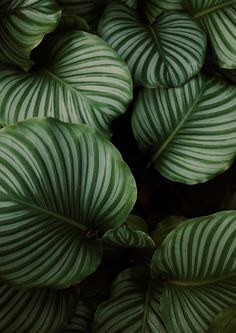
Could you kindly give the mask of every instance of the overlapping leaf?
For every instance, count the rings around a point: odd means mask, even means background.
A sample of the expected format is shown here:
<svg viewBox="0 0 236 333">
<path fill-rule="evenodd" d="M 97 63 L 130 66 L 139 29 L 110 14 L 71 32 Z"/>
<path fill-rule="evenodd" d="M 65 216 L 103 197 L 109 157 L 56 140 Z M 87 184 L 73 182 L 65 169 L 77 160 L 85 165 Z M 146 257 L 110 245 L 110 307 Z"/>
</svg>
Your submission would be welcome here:
<svg viewBox="0 0 236 333">
<path fill-rule="evenodd" d="M 231 164 L 236 154 L 236 87 L 221 81 L 216 77 L 209 79 L 200 74 L 191 80 L 183 86 L 179 88 L 168 89 L 164 88 L 152 89 L 143 89 L 138 98 L 134 112 L 132 122 L 133 130 L 136 138 L 141 149 L 150 155 L 152 161 L 157 169 L 166 177 L 174 181 L 192 184 L 206 181 L 227 169 Z"/>
<path fill-rule="evenodd" d="M 188 11 L 196 22 L 200 24 L 200 25 L 206 33 L 210 41 L 210 44 L 214 52 L 217 61 L 220 67 L 229 69 L 236 68 L 236 0 L 159 0 L 155 2 L 157 7 L 166 10 L 183 10 Z"/>
<path fill-rule="evenodd" d="M 0 275 L 2 279 L 12 284 L 27 287 L 41 287 L 45 286 L 66 287 L 77 283 L 94 271 L 100 263 L 101 257 L 101 243 L 95 239 L 98 232 L 102 233 L 123 223 L 126 219 L 136 199 L 136 188 L 134 180 L 130 171 L 121 158 L 120 154 L 109 141 L 88 126 L 66 124 L 54 119 L 28 120 L 17 125 L 4 128 L 0 132 Z"/>
<path fill-rule="evenodd" d="M 136 85 L 140 85 L 148 87 L 167 86 L 175 87 L 183 84 L 199 72 L 203 64 L 206 45 L 205 35 L 199 27 L 191 18 L 187 13 L 167 12 L 160 15 L 158 17 L 152 25 L 144 25 L 140 13 L 120 2 L 114 1 L 106 8 L 99 24 L 98 32 L 124 59 L 127 63 L 135 81 Z"/>
<path fill-rule="evenodd" d="M 211 323 L 209 328 L 208 333 L 232 333 L 236 331 L 236 306 L 232 307 L 230 307 L 225 309 L 218 314 L 217 315 Z"/>
<path fill-rule="evenodd" d="M 107 231 L 102 238 L 102 241 L 107 245 L 116 247 L 135 248 L 146 248 L 153 249 L 155 248 L 155 244 L 151 238 L 144 232 L 143 231 L 135 230 L 127 224 L 124 224 L 119 227 L 118 228 Z"/>
<path fill-rule="evenodd" d="M 58 4 L 62 7 L 65 13 L 69 14 L 82 16 L 88 23 L 90 27 L 90 30 L 96 30 L 98 22 L 106 5 L 109 0 L 84 0 L 80 1 L 76 0 L 56 0 Z"/>
<path fill-rule="evenodd" d="M 112 294 L 110 299 L 102 303 L 98 308 L 95 317 L 93 332 L 96 333 L 130 333 L 166 333 L 166 330 L 161 320 L 159 299 L 160 297 L 161 289 L 156 282 L 152 283 L 149 276 L 142 267 L 136 267 L 138 268 L 129 269 L 121 273 L 115 281 L 112 288 Z"/>
<path fill-rule="evenodd" d="M 92 311 L 80 300 L 79 300 L 73 314 L 65 328 L 61 333 L 89 333 L 92 331 L 90 330 L 93 319 Z"/>
<path fill-rule="evenodd" d="M 216 59 L 218 63 L 221 68 L 226 68 L 231 69 L 236 68 L 236 0 L 189 0 L 184 0 L 184 6 L 191 14 L 196 22 L 198 22 L 207 34 L 214 52 Z"/>
<path fill-rule="evenodd" d="M 59 290 L 44 290 L 32 291 L 18 290 L 3 284 L 1 284 L 0 289 L 0 332 L 5 333 L 57 333 L 61 331 L 69 319 L 69 317 L 74 310 L 75 300 L 72 289 L 63 291 Z"/>
<path fill-rule="evenodd" d="M 185 332 L 198 333 L 207 332 L 209 324 L 220 311 L 229 306 L 236 305 L 235 295 L 236 291 L 236 246 L 235 242 L 236 236 L 236 211 L 227 211 L 204 217 L 189 220 L 179 226 L 168 236 L 160 249 L 154 255 L 152 265 L 152 274 L 154 278 L 161 273 L 167 280 L 165 289 L 161 299 L 161 306 L 165 324 L 170 332 L 181 333 Z"/>
<path fill-rule="evenodd" d="M 8 0 L 2 0 L 0 3 L 0 41 L 1 39 L 0 48 L 0 62 L 17 65 L 25 70 L 29 70 L 33 63 L 30 59 L 30 51 L 39 44 L 43 38 L 44 35 L 54 30 L 60 20 L 61 12 L 59 8 L 56 4 L 55 0 L 44 0 L 43 2 L 38 0 L 20 0 L 16 1 Z"/>
<path fill-rule="evenodd" d="M 74 31 L 58 35 L 47 40 L 46 49 L 50 49 L 47 57 L 47 64 L 36 70 L 26 73 L 11 67 L 0 66 L 0 122 L 6 124 L 12 124 L 18 121 L 33 117 L 52 116 L 66 122 L 79 123 L 85 123 L 96 128 L 106 135 L 110 135 L 110 124 L 113 119 L 124 113 L 132 97 L 132 83 L 130 74 L 124 62 L 110 46 L 100 38 L 85 32 Z"/>
</svg>

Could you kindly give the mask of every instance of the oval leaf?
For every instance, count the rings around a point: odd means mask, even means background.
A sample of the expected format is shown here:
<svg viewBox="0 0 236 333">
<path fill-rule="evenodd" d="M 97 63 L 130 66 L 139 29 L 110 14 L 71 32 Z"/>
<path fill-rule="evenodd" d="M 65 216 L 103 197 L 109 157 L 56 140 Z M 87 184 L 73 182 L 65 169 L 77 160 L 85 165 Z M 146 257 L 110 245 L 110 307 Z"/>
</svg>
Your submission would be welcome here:
<svg viewBox="0 0 236 333">
<path fill-rule="evenodd" d="M 157 287 L 157 283 L 152 283 L 149 276 L 142 267 L 137 267 L 135 268 L 126 270 L 120 274 L 113 284 L 111 298 L 107 301 L 103 302 L 98 308 L 95 316 L 93 333 L 126 333 L 130 332 L 135 333 L 167 333 L 161 319 L 159 299 L 160 299 L 161 288 Z"/>
<path fill-rule="evenodd" d="M 140 85 L 148 87 L 167 86 L 175 87 L 183 84 L 199 72 L 204 62 L 206 43 L 205 35 L 195 22 L 191 18 L 187 13 L 168 12 L 159 15 L 156 21 L 151 25 L 144 25 L 141 17 L 139 13 L 133 9 L 119 2 L 112 2 L 105 10 L 99 25 L 98 32 L 123 58 L 127 63 L 132 74 L 136 85 Z"/>
<path fill-rule="evenodd" d="M 171 180 L 189 184 L 193 184 L 207 181 L 216 175 L 226 170 L 231 164 L 236 154 L 236 87 L 227 84 L 216 77 L 211 79 L 200 75 L 191 80 L 183 86 L 179 88 L 169 89 L 164 88 L 150 89 L 143 89 L 140 94 L 136 103 L 132 121 L 132 125 L 135 136 L 141 149 L 149 154 L 156 169 L 164 176 Z"/>
<path fill-rule="evenodd" d="M 236 211 L 227 211 L 204 217 L 195 218 L 187 221 L 174 229 L 165 240 L 161 248 L 154 253 L 152 264 L 152 274 L 155 279 L 160 273 L 167 279 L 165 291 L 162 296 L 161 303 L 164 321 L 170 332 L 183 333 L 183 332 L 200 333 L 207 332 L 209 324 L 214 318 L 218 312 L 229 306 L 235 305 L 236 281 L 236 248 L 235 244 L 236 234 Z"/>
<path fill-rule="evenodd" d="M 41 41 L 44 35 L 54 30 L 59 22 L 61 14 L 61 11 L 54 0 L 44 0 L 43 2 L 38 0 L 21 0 L 15 1 L 9 0 L 5 0 L 0 2 L 0 41 L 1 39 L 0 48 L 0 61 L 4 63 L 17 65 L 26 71 L 29 70 L 33 63 L 30 59 L 30 54 L 33 48 L 35 48 Z"/>
<path fill-rule="evenodd" d="M 67 322 L 69 317 L 74 310 L 75 302 L 74 292 L 71 290 L 38 290 L 28 291 L 15 289 L 6 285 L 1 284 L 0 289 L 0 331 L 6 333 L 57 333 L 64 327 Z"/>
<path fill-rule="evenodd" d="M 77 31 L 56 35 L 48 39 L 46 45 L 50 51 L 47 57 L 47 64 L 43 68 L 26 73 L 16 69 L 3 66 L 0 66 L 0 74 L 1 78 L 0 87 L 0 121 L 7 125 L 33 117 L 51 116 L 66 122 L 79 123 L 84 123 L 96 128 L 105 135 L 110 135 L 110 124 L 113 119 L 124 113 L 132 98 L 132 83 L 130 74 L 124 62 L 110 46 L 100 38 L 89 33 Z"/>
<path fill-rule="evenodd" d="M 6 127 L 0 131 L 0 275 L 2 279 L 20 286 L 33 287 L 51 286 L 56 287 L 66 287 L 79 282 L 94 271 L 100 263 L 101 257 L 101 243 L 95 239 L 98 232 L 103 233 L 122 224 L 126 219 L 136 200 L 136 187 L 132 174 L 113 145 L 94 130 L 84 125 L 70 125 L 51 118 L 39 120 L 31 120 L 20 123 L 16 126 Z"/>
</svg>

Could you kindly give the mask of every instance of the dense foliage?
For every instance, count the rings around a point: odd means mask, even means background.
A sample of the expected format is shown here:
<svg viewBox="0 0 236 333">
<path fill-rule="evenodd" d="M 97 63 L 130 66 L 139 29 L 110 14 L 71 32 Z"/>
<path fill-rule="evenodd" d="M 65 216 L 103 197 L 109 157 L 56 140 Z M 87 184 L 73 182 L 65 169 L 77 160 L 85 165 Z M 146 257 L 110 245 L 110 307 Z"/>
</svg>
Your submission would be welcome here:
<svg viewBox="0 0 236 333">
<path fill-rule="evenodd" d="M 235 315 L 236 311 L 236 169 L 234 161 L 236 153 L 236 0 L 124 0 L 120 1 L 106 0 L 0 0 L 0 275 L 0 333 L 15 333 L 230 333 L 236 331 Z"/>
</svg>

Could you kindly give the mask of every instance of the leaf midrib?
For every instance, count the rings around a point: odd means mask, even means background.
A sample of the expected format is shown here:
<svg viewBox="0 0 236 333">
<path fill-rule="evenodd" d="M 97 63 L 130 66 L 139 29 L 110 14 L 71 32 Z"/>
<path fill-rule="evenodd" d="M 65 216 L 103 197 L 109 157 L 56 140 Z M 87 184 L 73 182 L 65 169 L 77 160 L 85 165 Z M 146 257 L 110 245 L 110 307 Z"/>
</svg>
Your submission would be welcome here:
<svg viewBox="0 0 236 333">
<path fill-rule="evenodd" d="M 222 9 L 235 3 L 236 5 L 236 0 L 229 0 L 229 1 L 222 3 L 210 8 L 208 8 L 197 13 L 192 15 L 193 19 L 198 19 L 202 17 L 212 13 L 218 10 Z"/>
<path fill-rule="evenodd" d="M 91 104 L 91 100 L 79 90 L 78 90 L 74 88 L 64 80 L 60 78 L 60 77 L 53 73 L 48 69 L 44 69 L 46 68 L 39 70 L 44 72 L 51 77 L 56 81 L 68 88 L 69 90 L 74 91 L 77 95 L 78 93 L 80 97 L 85 103 L 90 105 Z M 92 104 L 100 108 L 100 104 L 98 102 L 94 101 L 92 101 Z"/>
<path fill-rule="evenodd" d="M 151 163 L 155 163 L 161 154 L 165 149 L 168 145 L 174 138 L 178 132 L 184 124 L 192 112 L 194 110 L 200 99 L 201 98 L 205 88 L 205 84 L 203 83 L 198 95 L 194 101 L 194 102 L 187 112 L 181 120 L 178 125 L 171 134 L 168 138 L 164 143 L 153 156 L 151 159 Z"/>
<path fill-rule="evenodd" d="M 176 280 L 168 279 L 167 282 L 169 284 L 178 286 L 189 287 L 205 286 L 206 285 L 212 284 L 226 280 L 230 279 L 231 278 L 236 276 L 235 274 L 231 274 L 229 275 L 221 276 L 221 277 L 213 279 L 197 281 Z"/>
<path fill-rule="evenodd" d="M 78 222 L 66 217 L 54 212 L 30 202 L 27 202 L 21 199 L 13 197 L 9 198 L 8 196 L 1 194 L 1 197 L 6 197 L 6 199 L 20 204 L 29 208 L 31 208 L 38 212 L 43 213 L 54 218 L 72 226 L 78 230 L 82 232 L 84 232 L 88 231 L 88 228 L 84 225 Z"/>
</svg>

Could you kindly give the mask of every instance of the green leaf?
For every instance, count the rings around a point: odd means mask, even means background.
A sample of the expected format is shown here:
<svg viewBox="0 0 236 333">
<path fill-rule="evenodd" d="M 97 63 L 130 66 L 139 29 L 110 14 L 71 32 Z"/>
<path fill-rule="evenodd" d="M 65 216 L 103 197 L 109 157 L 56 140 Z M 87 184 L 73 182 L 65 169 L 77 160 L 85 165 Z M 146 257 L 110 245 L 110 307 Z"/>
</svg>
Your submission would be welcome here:
<svg viewBox="0 0 236 333">
<path fill-rule="evenodd" d="M 224 77 L 225 78 L 234 84 L 236 84 L 236 69 L 232 70 L 229 70 L 223 69 L 222 68 L 221 73 Z"/>
<path fill-rule="evenodd" d="M 98 32 L 123 58 L 127 63 L 131 72 L 136 85 L 140 85 L 148 87 L 167 86 L 175 87 L 183 84 L 199 72 L 204 62 L 206 43 L 205 34 L 187 13 L 178 12 L 164 13 L 158 16 L 157 20 L 151 25 L 144 25 L 140 13 L 120 2 L 115 1 L 108 5 L 100 21 Z"/>
<path fill-rule="evenodd" d="M 236 0 L 159 0 L 157 1 L 153 0 L 158 8 L 166 10 L 184 10 L 189 12 L 193 18 L 203 29 L 207 35 L 219 66 L 223 68 L 231 69 L 236 68 L 236 31 L 235 27 L 236 17 Z"/>
<path fill-rule="evenodd" d="M 164 10 L 183 10 L 184 8 L 183 0 L 147 0 L 147 3 L 151 3 L 155 4 L 156 8 L 158 8 Z M 195 0 L 197 1 L 199 0 Z"/>
<path fill-rule="evenodd" d="M 89 31 L 89 27 L 87 23 L 82 17 L 74 15 L 63 15 L 58 26 L 56 30 L 56 32 L 69 31 L 74 30 L 78 30 L 87 32 Z"/>
<path fill-rule="evenodd" d="M 91 324 L 93 320 L 93 315 L 91 310 L 80 300 L 79 300 L 77 305 L 71 318 L 65 328 L 61 333 L 88 333 L 92 332 L 90 330 Z"/>
<path fill-rule="evenodd" d="M 32 290 L 34 291 L 18 290 L 7 285 L 1 284 L 0 287 L 0 331 L 6 333 L 58 333 L 65 325 L 74 309 L 75 303 L 75 299 L 73 290 Z"/>
<path fill-rule="evenodd" d="M 236 248 L 235 244 L 236 234 L 236 211 L 227 211 L 208 216 L 196 218 L 189 220 L 175 228 L 169 235 L 164 242 L 161 248 L 154 253 L 152 264 L 152 276 L 154 278 L 160 274 L 167 279 L 165 289 L 161 299 L 161 305 L 164 321 L 170 333 L 181 333 L 185 332 L 198 333 L 207 332 L 209 324 L 214 318 L 218 312 L 229 306 L 235 305 L 236 281 Z"/>
<path fill-rule="evenodd" d="M 232 307 L 230 307 L 225 309 L 218 314 L 217 315 L 211 323 L 209 328 L 208 333 L 232 333 L 236 331 L 236 306 Z"/>
<path fill-rule="evenodd" d="M 142 231 L 146 233 L 148 233 L 148 226 L 144 219 L 137 215 L 131 214 L 130 214 L 127 219 L 126 222 L 128 225 L 129 226 L 133 228 L 134 230 L 138 230 Z"/>
<path fill-rule="evenodd" d="M 162 322 L 159 306 L 159 302 L 161 290 L 157 282 L 151 282 L 150 277 L 142 266 L 123 271 L 113 283 L 111 298 L 107 301 L 103 302 L 98 308 L 95 317 L 93 329 L 93 333 L 130 333 L 167 333 Z"/>
<path fill-rule="evenodd" d="M 47 40 L 46 49 L 50 52 L 45 56 L 45 50 L 41 51 L 47 60 L 47 64 L 28 73 L 10 67 L 0 66 L 0 121 L 8 125 L 33 117 L 39 117 L 50 116 L 66 122 L 79 123 L 84 123 L 96 128 L 105 135 L 110 136 L 110 125 L 113 120 L 125 112 L 132 98 L 132 83 L 130 74 L 125 63 L 109 45 L 100 38 L 89 33 L 77 31 L 72 31 L 51 37 Z"/>
<path fill-rule="evenodd" d="M 158 16 L 162 13 L 162 9 L 159 7 L 159 3 L 155 0 L 147 0 L 149 1 L 144 1 L 140 2 L 140 12 L 141 10 L 144 14 L 146 20 L 151 24 L 153 23 Z"/>
<path fill-rule="evenodd" d="M 61 14 L 61 11 L 54 0 L 44 0 L 43 2 L 38 0 L 20 0 L 16 1 L 8 0 L 3 0 L 0 4 L 0 41 L 1 39 L 0 48 L 0 61 L 4 63 L 16 65 L 27 71 L 29 70 L 33 63 L 33 62 L 30 58 L 30 54 L 33 48 L 35 48 L 43 39 L 44 35 L 54 30 L 59 22 Z"/>
<path fill-rule="evenodd" d="M 152 234 L 152 238 L 156 245 L 159 246 L 160 246 L 171 231 L 181 223 L 185 221 L 187 219 L 186 218 L 181 216 L 177 216 L 171 215 L 166 218 L 158 223 Z"/>
<path fill-rule="evenodd" d="M 206 33 L 210 41 L 211 46 L 214 52 L 216 59 L 218 63 L 219 67 L 224 68 L 231 69 L 236 68 L 236 28 L 235 24 L 236 20 L 236 0 L 203 0 L 205 1 L 197 0 L 184 0 L 184 5 L 186 9 L 190 12 L 195 21 L 199 23 Z"/>
<path fill-rule="evenodd" d="M 63 9 L 63 11 L 70 15 L 78 15 L 84 18 L 89 25 L 91 31 L 96 30 L 98 23 L 99 20 L 106 5 L 109 0 L 79 0 L 81 1 L 75 0 L 57 0 L 57 2 Z"/>
<path fill-rule="evenodd" d="M 143 89 L 137 99 L 132 121 L 132 125 L 135 136 L 141 149 L 151 156 L 151 161 L 159 172 L 170 180 L 189 184 L 193 184 L 207 181 L 228 168 L 231 164 L 236 154 L 236 115 L 235 111 L 236 103 L 236 87 L 228 84 L 215 77 L 209 79 L 202 75 L 198 75 L 183 86 L 179 88 L 168 89 L 164 88 L 150 89 Z"/>
<path fill-rule="evenodd" d="M 151 238 L 145 232 L 137 230 L 135 230 L 127 224 L 124 224 L 118 227 L 118 228 L 107 231 L 102 238 L 102 240 L 105 244 L 106 245 L 117 247 L 134 248 L 142 248 L 153 249 L 155 248 L 155 244 Z"/>
<path fill-rule="evenodd" d="M 123 161 L 120 154 L 111 143 L 96 131 L 84 125 L 78 125 L 66 124 L 54 119 L 33 119 L 5 128 L 0 131 L 0 271 L 1 279 L 9 283 L 25 287 L 41 287 L 50 286 L 64 288 L 77 283 L 96 270 L 101 261 L 102 249 L 100 242 L 96 239 L 97 233 L 103 233 L 122 224 L 126 219 L 136 200 L 136 187 L 134 179 L 129 169 Z"/>
</svg>

